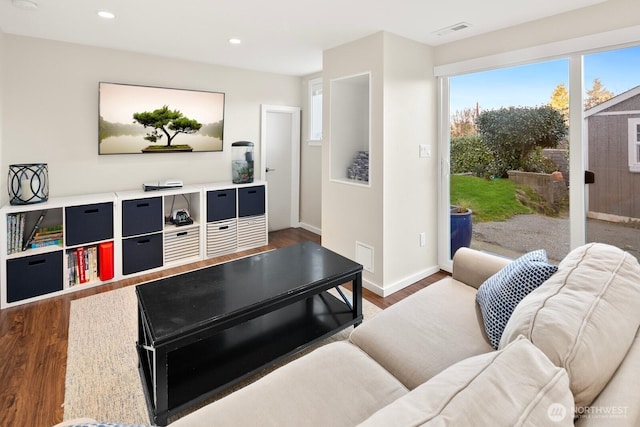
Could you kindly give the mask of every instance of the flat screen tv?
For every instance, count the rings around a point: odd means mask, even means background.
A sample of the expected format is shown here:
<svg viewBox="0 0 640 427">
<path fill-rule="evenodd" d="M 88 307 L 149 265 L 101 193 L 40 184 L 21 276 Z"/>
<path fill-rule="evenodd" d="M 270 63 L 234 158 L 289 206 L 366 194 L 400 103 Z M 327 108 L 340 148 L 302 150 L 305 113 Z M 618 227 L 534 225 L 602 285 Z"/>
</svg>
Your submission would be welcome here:
<svg viewBox="0 0 640 427">
<path fill-rule="evenodd" d="M 99 154 L 139 154 L 189 152 L 214 152 L 223 150 L 224 110 L 225 93 L 200 91 L 99 82 Z"/>
</svg>

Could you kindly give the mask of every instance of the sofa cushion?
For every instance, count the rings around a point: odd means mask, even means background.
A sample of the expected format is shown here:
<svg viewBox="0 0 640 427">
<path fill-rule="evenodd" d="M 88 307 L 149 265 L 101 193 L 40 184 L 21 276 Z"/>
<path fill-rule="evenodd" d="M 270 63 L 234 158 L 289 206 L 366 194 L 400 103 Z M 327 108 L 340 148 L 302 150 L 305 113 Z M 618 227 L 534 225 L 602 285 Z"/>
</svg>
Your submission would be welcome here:
<svg viewBox="0 0 640 427">
<path fill-rule="evenodd" d="M 451 278 L 445 278 L 417 292 L 411 296 L 387 308 L 373 318 L 354 329 L 349 339 L 366 352 L 405 385 L 408 389 L 413 389 L 444 369 L 459 361 L 475 355 L 493 351 L 485 334 L 480 312 L 475 301 L 476 289 Z"/>
<path fill-rule="evenodd" d="M 385 370 L 358 348 L 345 341 L 339 341 L 321 347 L 308 354 L 281 367 L 255 382 L 219 400 L 209 404 L 171 423 L 171 427 L 250 426 L 256 425 L 265 426 L 352 426 L 366 419 L 369 415 L 407 393 L 407 389 Z"/>
<path fill-rule="evenodd" d="M 532 291 L 546 281 L 557 270 L 557 266 L 552 265 L 547 262 L 546 250 L 536 250 L 525 254 L 510 263 L 486 280 L 479 288 L 476 297 L 482 313 L 484 326 L 488 337 L 493 348 L 497 350 L 504 329 L 513 311 L 519 302 Z"/>
<path fill-rule="evenodd" d="M 374 414 L 362 423 L 360 427 L 385 426 L 449 425 L 454 426 L 520 426 L 524 425 L 539 426 L 547 425 L 560 426 L 573 426 L 573 400 L 566 371 L 553 365 L 543 353 L 525 339 L 519 339 L 499 351 L 473 357 L 460 362 L 448 368 L 424 384 Z"/>
<path fill-rule="evenodd" d="M 626 355 L 640 326 L 640 266 L 634 257 L 618 248 L 606 244 L 592 243 L 575 249 L 560 263 L 558 272 L 543 285 L 532 292 L 516 307 L 504 331 L 500 345 L 504 347 L 522 334 L 539 348 L 558 366 L 564 367 L 568 372 L 577 407 L 589 406 L 607 384 Z"/>
<path fill-rule="evenodd" d="M 640 330 L 639 330 L 626 356 L 604 389 L 589 406 L 576 408 L 576 427 L 589 427 L 632 426 L 636 427 L 640 425 L 640 382 L 637 377 L 640 370 Z M 602 412 L 590 412 L 592 408 L 597 410 L 602 408 Z"/>
</svg>

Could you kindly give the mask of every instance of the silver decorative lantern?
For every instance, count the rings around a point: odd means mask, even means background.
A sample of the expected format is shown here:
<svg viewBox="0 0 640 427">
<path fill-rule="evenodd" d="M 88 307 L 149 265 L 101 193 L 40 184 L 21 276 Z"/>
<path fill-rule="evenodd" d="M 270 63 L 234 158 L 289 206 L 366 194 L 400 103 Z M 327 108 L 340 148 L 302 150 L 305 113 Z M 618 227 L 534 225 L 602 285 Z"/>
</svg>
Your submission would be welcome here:
<svg viewBox="0 0 640 427">
<path fill-rule="evenodd" d="M 44 202 L 48 200 L 49 191 L 48 180 L 48 165 L 45 163 L 36 163 L 32 164 L 14 164 L 9 166 L 8 181 L 7 179 L 9 197 L 11 205 L 20 205 Z"/>
</svg>

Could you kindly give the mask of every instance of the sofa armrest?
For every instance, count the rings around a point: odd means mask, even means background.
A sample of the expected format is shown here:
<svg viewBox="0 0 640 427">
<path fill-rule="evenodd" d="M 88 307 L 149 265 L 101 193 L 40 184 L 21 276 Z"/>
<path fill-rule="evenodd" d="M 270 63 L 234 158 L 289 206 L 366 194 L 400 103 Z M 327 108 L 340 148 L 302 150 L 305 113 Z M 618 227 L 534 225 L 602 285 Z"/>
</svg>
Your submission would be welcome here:
<svg viewBox="0 0 640 427">
<path fill-rule="evenodd" d="M 457 280 L 470 286 L 477 288 L 486 280 L 513 260 L 468 248 L 463 247 L 457 250 L 454 256 L 452 277 Z"/>
</svg>

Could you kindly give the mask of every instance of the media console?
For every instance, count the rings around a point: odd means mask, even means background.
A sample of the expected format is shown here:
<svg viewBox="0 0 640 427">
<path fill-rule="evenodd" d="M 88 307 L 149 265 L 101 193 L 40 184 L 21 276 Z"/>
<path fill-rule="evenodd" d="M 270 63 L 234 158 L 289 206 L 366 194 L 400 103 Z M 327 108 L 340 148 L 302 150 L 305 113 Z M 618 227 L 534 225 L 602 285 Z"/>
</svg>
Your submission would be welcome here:
<svg viewBox="0 0 640 427">
<path fill-rule="evenodd" d="M 6 226 L 0 226 L 0 308 L 10 307 L 146 273 L 252 248 L 268 244 L 266 200 L 266 181 L 258 181 L 249 184 L 211 183 L 147 192 L 142 190 L 53 198 L 44 203 L 23 205 L 7 205 L 0 209 L 0 218 L 4 219 Z M 188 212 L 193 223 L 176 226 L 172 213 L 178 210 Z"/>
</svg>

